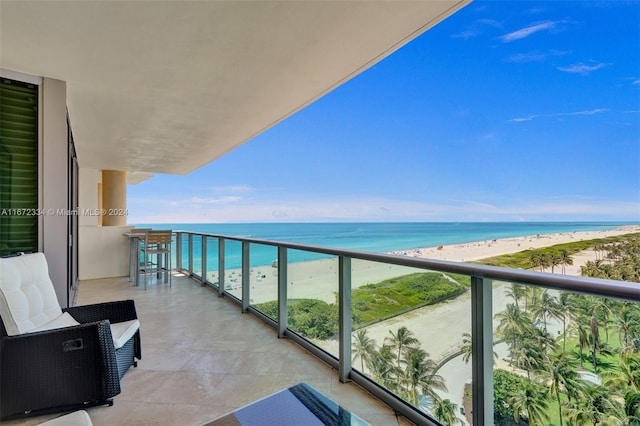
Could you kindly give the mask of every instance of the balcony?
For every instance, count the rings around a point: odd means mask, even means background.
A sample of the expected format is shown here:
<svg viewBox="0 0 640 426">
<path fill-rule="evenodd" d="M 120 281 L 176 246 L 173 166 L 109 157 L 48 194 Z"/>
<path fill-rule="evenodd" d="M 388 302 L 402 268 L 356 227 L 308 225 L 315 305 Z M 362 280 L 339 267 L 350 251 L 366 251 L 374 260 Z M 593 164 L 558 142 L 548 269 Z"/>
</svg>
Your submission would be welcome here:
<svg viewBox="0 0 640 426">
<path fill-rule="evenodd" d="M 150 285 L 147 291 L 131 285 L 127 278 L 82 281 L 79 299 L 80 304 L 127 298 L 135 299 L 139 317 L 143 325 L 143 358 L 137 368 L 129 370 L 123 379 L 121 394 L 115 397 L 113 407 L 96 407 L 88 409 L 94 425 L 126 425 L 137 424 L 160 425 L 200 425 L 251 402 L 301 381 L 305 381 L 354 413 L 373 424 L 410 424 L 354 383 L 343 384 L 337 381 L 337 372 L 288 339 L 277 339 L 273 329 L 251 315 L 242 315 L 236 306 L 193 280 L 176 274 L 171 290 L 168 285 Z M 37 417 L 28 419 L 8 421 L 6 425 L 36 425 L 48 417 Z"/>
<path fill-rule="evenodd" d="M 151 285 L 147 291 L 132 285 L 126 278 L 83 281 L 80 290 L 80 304 L 127 298 L 135 298 L 143 329 L 143 360 L 123 378 L 123 393 L 115 398 L 115 406 L 89 409 L 95 424 L 176 424 L 188 419 L 190 424 L 199 425 L 290 385 L 305 381 L 373 425 L 406 424 L 435 424 L 435 401 L 449 400 L 455 407 L 455 417 L 468 424 L 493 424 L 494 372 L 498 369 L 511 371 L 525 380 L 540 370 L 508 363 L 516 354 L 507 347 L 502 318 L 515 302 L 513 283 L 546 290 L 554 298 L 562 293 L 624 299 L 637 311 L 640 291 L 637 283 L 574 277 L 476 265 L 352 251 L 227 236 L 178 232 L 174 246 L 174 265 L 178 265 L 173 285 Z M 367 321 L 357 296 L 365 284 L 428 272 L 454 283 L 468 283 L 465 291 L 435 306 L 425 306 L 378 321 Z M 401 352 L 390 361 L 396 381 L 388 380 L 376 366 L 375 359 L 362 354 L 362 329 L 371 342 L 369 352 L 382 353 L 383 346 L 398 346 L 403 325 L 405 345 L 416 350 Z M 561 322 L 544 315 L 534 329 L 552 335 L 561 345 Z M 300 299 L 325 305 L 305 322 L 295 315 Z M 428 379 L 442 377 L 447 390 L 433 381 L 411 380 L 408 367 L 413 359 L 416 366 L 428 366 L 423 375 Z M 598 374 L 575 366 L 583 382 L 602 380 Z M 323 315 L 336 319 L 336 330 L 323 333 L 317 319 L 330 323 Z M 35 424 L 43 419 L 30 419 L 7 424 Z"/>
</svg>

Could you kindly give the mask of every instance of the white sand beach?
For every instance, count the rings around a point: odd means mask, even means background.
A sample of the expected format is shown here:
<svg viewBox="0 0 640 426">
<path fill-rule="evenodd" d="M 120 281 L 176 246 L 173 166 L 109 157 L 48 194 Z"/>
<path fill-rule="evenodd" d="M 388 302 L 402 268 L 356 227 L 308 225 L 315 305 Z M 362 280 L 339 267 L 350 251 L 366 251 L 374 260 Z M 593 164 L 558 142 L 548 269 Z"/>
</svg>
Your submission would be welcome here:
<svg viewBox="0 0 640 426">
<path fill-rule="evenodd" d="M 392 253 L 416 257 L 464 262 L 478 260 L 500 255 L 514 253 L 530 249 L 534 249 L 572 242 L 602 238 L 636 232 L 640 232 L 640 226 L 625 226 L 612 230 L 604 230 L 547 234 L 491 240 L 460 244 L 398 251 Z"/>
<path fill-rule="evenodd" d="M 429 247 L 391 252 L 391 254 L 429 259 L 447 260 L 461 262 L 478 260 L 504 254 L 513 253 L 529 249 L 545 247 L 563 243 L 607 237 L 636 232 L 640 232 L 640 226 L 627 226 L 612 230 L 605 230 L 548 234 L 490 240 L 460 244 Z M 288 298 L 316 298 L 331 303 L 335 302 L 335 295 L 338 290 L 338 258 L 292 263 L 288 267 Z M 417 271 L 412 268 L 352 259 L 352 288 Z M 269 265 L 251 268 L 250 281 L 251 285 L 250 296 L 252 303 L 260 303 L 277 299 L 277 269 Z M 233 294 L 240 295 L 242 277 L 239 269 L 225 271 L 225 287 Z M 581 266 L 589 260 L 595 259 L 595 253 L 583 252 L 574 256 L 574 265 L 567 267 L 566 274 L 579 275 Z M 213 282 L 218 281 L 217 273 L 209 273 L 209 279 Z"/>
</svg>

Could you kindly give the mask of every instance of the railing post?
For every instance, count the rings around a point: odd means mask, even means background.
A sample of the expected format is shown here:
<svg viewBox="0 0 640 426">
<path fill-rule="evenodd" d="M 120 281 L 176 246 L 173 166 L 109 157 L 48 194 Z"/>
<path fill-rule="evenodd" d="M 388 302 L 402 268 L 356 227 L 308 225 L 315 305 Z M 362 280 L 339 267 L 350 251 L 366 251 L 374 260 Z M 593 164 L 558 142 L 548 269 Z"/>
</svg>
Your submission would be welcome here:
<svg viewBox="0 0 640 426">
<path fill-rule="evenodd" d="M 250 243 L 246 241 L 242 241 L 242 312 L 245 313 L 247 312 L 250 304 Z"/>
<path fill-rule="evenodd" d="M 224 238 L 219 238 L 218 241 L 218 296 L 221 297 L 224 295 L 225 287 L 225 242 Z"/>
<path fill-rule="evenodd" d="M 201 237 L 201 275 L 202 285 L 205 286 L 207 281 L 207 238 L 204 234 Z"/>
<path fill-rule="evenodd" d="M 193 234 L 189 232 L 188 237 L 188 272 L 189 276 L 193 276 Z"/>
<path fill-rule="evenodd" d="M 351 361 L 351 338 L 352 320 L 351 297 L 351 257 L 339 256 L 339 351 L 339 380 L 343 383 L 347 383 L 352 369 Z"/>
<path fill-rule="evenodd" d="M 181 232 L 176 232 L 176 270 L 181 272 L 182 270 L 182 237 L 183 233 Z"/>
<path fill-rule="evenodd" d="M 277 270 L 278 276 L 278 319 L 277 330 L 279 338 L 283 338 L 288 325 L 287 281 L 288 264 L 287 253 L 287 247 L 278 246 Z"/>
<path fill-rule="evenodd" d="M 473 425 L 494 425 L 493 410 L 493 341 L 492 318 L 492 281 L 472 275 L 471 280 L 472 326 L 472 393 Z"/>
</svg>

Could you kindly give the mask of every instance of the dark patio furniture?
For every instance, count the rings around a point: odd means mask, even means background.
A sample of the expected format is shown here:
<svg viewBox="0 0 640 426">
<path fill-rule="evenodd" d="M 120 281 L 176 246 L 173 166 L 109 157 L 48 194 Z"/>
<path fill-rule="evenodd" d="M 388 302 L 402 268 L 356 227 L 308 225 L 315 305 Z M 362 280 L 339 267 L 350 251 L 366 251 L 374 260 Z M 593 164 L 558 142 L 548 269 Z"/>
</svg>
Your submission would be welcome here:
<svg viewBox="0 0 640 426">
<path fill-rule="evenodd" d="M 120 380 L 131 365 L 137 366 L 136 358 L 141 359 L 140 331 L 134 301 L 128 300 L 60 309 L 49 275 L 46 260 L 42 252 L 0 259 L 0 420 L 56 412 L 70 411 L 94 405 L 113 404 L 112 398 L 121 392 Z"/>
</svg>

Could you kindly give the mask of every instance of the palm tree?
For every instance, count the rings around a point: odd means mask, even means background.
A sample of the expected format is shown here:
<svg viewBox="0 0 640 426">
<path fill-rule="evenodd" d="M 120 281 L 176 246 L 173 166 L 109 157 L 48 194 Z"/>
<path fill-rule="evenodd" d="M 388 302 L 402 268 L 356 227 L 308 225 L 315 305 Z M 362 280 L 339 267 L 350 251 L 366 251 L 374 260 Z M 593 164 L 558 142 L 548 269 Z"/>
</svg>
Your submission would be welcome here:
<svg viewBox="0 0 640 426">
<path fill-rule="evenodd" d="M 542 252 L 540 256 L 540 263 L 541 271 L 543 271 L 547 268 L 553 266 L 553 256 L 551 253 L 547 252 Z"/>
<path fill-rule="evenodd" d="M 599 328 L 597 319 L 594 314 L 590 320 L 590 340 L 592 352 L 592 363 L 594 368 L 594 372 L 597 373 L 597 359 L 596 354 L 600 349 L 600 345 Z"/>
<path fill-rule="evenodd" d="M 460 348 L 462 352 L 463 357 L 462 358 L 466 365 L 469 362 L 472 356 L 472 337 L 470 333 L 463 333 L 463 342 Z"/>
<path fill-rule="evenodd" d="M 634 339 L 637 338 L 637 333 L 640 328 L 640 315 L 638 315 L 637 310 L 630 302 L 623 302 L 616 315 L 615 324 L 618 331 L 621 345 L 620 355 L 634 352 L 635 350 Z"/>
<path fill-rule="evenodd" d="M 559 316 L 560 312 L 555 298 L 549 294 L 548 290 L 544 290 L 537 303 L 531 308 L 531 312 L 535 317 L 537 319 L 541 319 L 543 322 L 543 328 L 546 332 L 547 324 L 547 317 L 550 316 L 556 317 Z"/>
<path fill-rule="evenodd" d="M 553 252 L 549 254 L 549 263 L 551 267 L 551 272 L 554 273 L 554 271 L 555 267 L 561 265 L 563 261 L 563 258 L 561 254 L 557 252 Z"/>
<path fill-rule="evenodd" d="M 545 390 L 535 383 L 527 382 L 525 385 L 519 388 L 513 393 L 509 399 L 509 403 L 513 409 L 516 422 L 519 421 L 522 414 L 526 413 L 529 421 L 529 425 L 533 426 L 537 424 L 543 424 L 549 420 L 548 416 L 546 412 L 548 404 Z"/>
<path fill-rule="evenodd" d="M 383 345 L 380 350 L 372 352 L 371 361 L 371 371 L 374 379 L 394 392 L 398 389 L 398 369 L 393 365 L 394 357 L 391 346 Z"/>
<path fill-rule="evenodd" d="M 524 334 L 527 329 L 531 328 L 531 321 L 526 312 L 522 311 L 514 304 L 508 304 L 505 310 L 496 314 L 495 318 L 499 320 L 499 323 L 496 330 L 509 345 L 510 347 L 512 362 L 514 353 L 517 349 L 520 336 Z"/>
<path fill-rule="evenodd" d="M 434 406 L 432 414 L 437 420 L 445 425 L 450 426 L 460 421 L 456 418 L 457 405 L 448 399 L 439 399 L 439 398 L 434 401 Z"/>
<path fill-rule="evenodd" d="M 565 274 L 566 272 L 566 266 L 569 266 L 573 265 L 573 259 L 572 257 L 566 249 L 564 249 L 560 251 L 560 256 L 562 268 L 562 273 Z"/>
<path fill-rule="evenodd" d="M 628 420 L 628 424 L 632 426 L 636 426 L 640 425 L 640 393 L 636 392 L 628 392 L 625 396 L 625 414 Z"/>
<path fill-rule="evenodd" d="M 472 354 L 472 337 L 470 333 L 463 333 L 463 342 L 460 348 L 461 353 L 462 351 L 463 358 L 462 358 L 466 365 L 471 360 Z M 494 362 L 498 358 L 498 354 L 493 350 L 493 356 Z"/>
<path fill-rule="evenodd" d="M 418 390 L 423 395 L 429 396 L 435 401 L 438 397 L 434 390 L 448 390 L 443 377 L 435 373 L 435 369 L 437 365 L 434 361 L 428 358 L 428 353 L 422 349 L 417 347 L 408 347 L 404 352 L 404 356 L 401 360 L 405 366 L 404 372 L 404 376 L 401 381 L 405 384 L 409 402 L 417 406 L 419 402 L 419 397 Z"/>
<path fill-rule="evenodd" d="M 531 327 L 527 332 L 520 336 L 520 342 L 516 350 L 516 359 L 518 366 L 527 371 L 527 378 L 531 381 L 531 372 L 544 371 L 548 362 L 548 353 L 555 348 L 556 344 L 553 338 L 546 331 Z"/>
<path fill-rule="evenodd" d="M 561 292 L 557 300 L 557 304 L 558 314 L 560 318 L 555 317 L 562 320 L 563 347 L 563 353 L 566 349 L 567 319 L 572 319 L 572 306 L 571 299 L 572 295 L 568 292 Z"/>
<path fill-rule="evenodd" d="M 386 343 L 387 341 L 390 347 L 396 349 L 397 353 L 397 367 L 400 368 L 400 361 L 403 351 L 407 348 L 413 347 L 419 343 L 417 339 L 413 337 L 413 333 L 407 327 L 403 326 L 398 328 L 395 334 L 390 330 L 389 331 L 391 337 L 384 338 Z"/>
<path fill-rule="evenodd" d="M 574 327 L 578 334 L 579 354 L 580 368 L 583 368 L 584 350 L 588 347 L 589 343 L 589 338 L 588 331 L 585 324 L 588 320 L 587 316 L 582 315 L 577 317 L 574 323 Z"/>
<path fill-rule="evenodd" d="M 607 371 L 602 374 L 605 379 L 605 385 L 610 388 L 622 391 L 623 393 L 630 390 L 637 393 L 640 393 L 640 354 L 629 354 L 621 356 L 618 363 L 618 368 L 612 371 Z"/>
<path fill-rule="evenodd" d="M 541 264 L 542 266 L 542 257 L 540 253 L 535 251 L 530 254 L 529 259 L 530 264 L 531 262 L 532 268 L 535 268 L 540 267 L 542 272 Z"/>
<path fill-rule="evenodd" d="M 521 284 L 516 283 L 512 283 L 510 287 L 506 291 L 506 295 L 512 298 L 518 308 L 520 308 L 519 304 L 519 300 L 524 297 L 526 298 L 526 286 Z"/>
<path fill-rule="evenodd" d="M 354 336 L 353 361 L 359 358 L 361 363 L 361 369 L 360 371 L 364 373 L 364 364 L 369 365 L 371 361 L 373 354 L 376 349 L 375 341 L 368 337 L 366 329 L 359 329 Z"/>
<path fill-rule="evenodd" d="M 563 426 L 563 421 L 562 406 L 560 398 L 560 392 L 562 387 L 569 396 L 577 394 L 577 390 L 580 386 L 580 382 L 575 367 L 564 351 L 551 356 L 547 365 L 550 383 L 549 390 L 549 395 L 554 395 L 558 404 L 558 410 L 560 425 Z"/>
<path fill-rule="evenodd" d="M 610 390 L 603 386 L 593 386 L 587 385 L 582 387 L 581 392 L 581 397 L 568 404 L 566 411 L 566 417 L 570 424 L 622 424 L 622 420 L 625 416 L 624 409 L 616 400 Z"/>
</svg>

